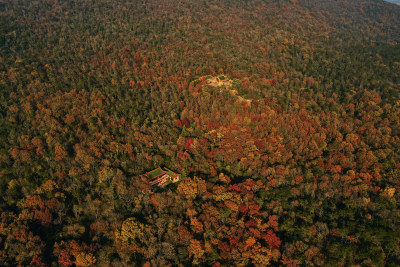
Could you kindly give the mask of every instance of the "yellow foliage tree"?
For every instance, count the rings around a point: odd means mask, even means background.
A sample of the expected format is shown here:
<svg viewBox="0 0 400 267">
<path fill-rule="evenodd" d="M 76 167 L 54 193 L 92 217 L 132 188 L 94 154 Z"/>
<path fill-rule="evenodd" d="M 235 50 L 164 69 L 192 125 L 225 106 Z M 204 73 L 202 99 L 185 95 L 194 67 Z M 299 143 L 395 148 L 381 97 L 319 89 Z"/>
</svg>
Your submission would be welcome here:
<svg viewBox="0 0 400 267">
<path fill-rule="evenodd" d="M 90 253 L 83 253 L 83 252 L 76 255 L 75 265 L 78 267 L 88 267 L 93 265 L 96 261 L 95 257 Z"/>
<path fill-rule="evenodd" d="M 123 222 L 121 229 L 115 233 L 115 240 L 117 246 L 121 247 L 122 251 L 132 253 L 136 252 L 141 253 L 146 253 L 146 247 L 144 247 L 142 243 L 145 242 L 146 236 L 145 238 L 145 233 L 146 229 L 145 225 L 139 222 L 134 218 L 129 218 Z"/>
<path fill-rule="evenodd" d="M 179 184 L 177 190 L 178 194 L 183 196 L 188 199 L 195 198 L 198 193 L 198 189 L 197 184 L 195 181 L 190 178 L 186 178 Z"/>
<path fill-rule="evenodd" d="M 143 235 L 144 225 L 136 220 L 135 218 L 128 218 L 128 219 L 124 221 L 122 225 L 121 230 L 117 235 L 117 239 L 118 239 L 124 242 L 134 241 L 136 237 L 140 239 Z"/>
<path fill-rule="evenodd" d="M 195 239 L 192 239 L 188 248 L 189 254 L 191 257 L 192 255 L 194 259 L 193 263 L 197 264 L 199 259 L 204 255 L 204 251 L 202 247 L 201 242 Z"/>
</svg>

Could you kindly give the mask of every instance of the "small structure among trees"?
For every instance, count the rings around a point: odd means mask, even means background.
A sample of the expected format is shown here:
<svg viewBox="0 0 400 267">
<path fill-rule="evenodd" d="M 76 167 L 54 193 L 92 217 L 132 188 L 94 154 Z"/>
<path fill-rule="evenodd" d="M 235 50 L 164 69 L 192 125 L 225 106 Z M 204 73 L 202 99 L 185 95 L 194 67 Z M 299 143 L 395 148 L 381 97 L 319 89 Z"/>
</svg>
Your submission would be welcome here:
<svg viewBox="0 0 400 267">
<path fill-rule="evenodd" d="M 219 87 L 230 88 L 232 85 L 232 80 L 228 79 L 226 76 L 222 75 L 218 76 L 214 76 L 216 77 L 208 76 L 204 77 L 206 78 L 201 77 L 200 79 L 205 79 L 207 85 L 209 85 L 215 87 Z"/>
<path fill-rule="evenodd" d="M 174 172 L 166 168 L 165 169 L 165 170 L 160 167 L 146 173 L 141 176 L 144 180 L 148 181 L 152 187 L 164 187 L 171 183 L 175 183 L 179 181 L 181 176 L 181 175 Z"/>
</svg>

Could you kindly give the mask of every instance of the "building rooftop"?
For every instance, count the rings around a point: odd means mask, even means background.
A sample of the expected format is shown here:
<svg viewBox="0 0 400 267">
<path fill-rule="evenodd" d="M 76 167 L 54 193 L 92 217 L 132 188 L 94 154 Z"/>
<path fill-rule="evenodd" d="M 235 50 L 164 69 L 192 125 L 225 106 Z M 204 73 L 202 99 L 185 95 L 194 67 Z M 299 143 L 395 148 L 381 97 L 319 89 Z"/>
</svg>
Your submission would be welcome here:
<svg viewBox="0 0 400 267">
<path fill-rule="evenodd" d="M 153 178 L 161 175 L 165 173 L 167 171 L 162 170 L 160 166 L 159 168 L 158 168 L 146 173 L 145 175 L 146 175 L 148 179 L 152 179 Z"/>
<path fill-rule="evenodd" d="M 142 177 L 148 181 L 149 181 L 152 186 L 163 187 L 171 183 L 173 183 L 178 182 L 180 178 L 180 174 L 178 174 L 168 169 L 167 168 L 163 169 L 159 167 L 142 175 Z"/>
</svg>

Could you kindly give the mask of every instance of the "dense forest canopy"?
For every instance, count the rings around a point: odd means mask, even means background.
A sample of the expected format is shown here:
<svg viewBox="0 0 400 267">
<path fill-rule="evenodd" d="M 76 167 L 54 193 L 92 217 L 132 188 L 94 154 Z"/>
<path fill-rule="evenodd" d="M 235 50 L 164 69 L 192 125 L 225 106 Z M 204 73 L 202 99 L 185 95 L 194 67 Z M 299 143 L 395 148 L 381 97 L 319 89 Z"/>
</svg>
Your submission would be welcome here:
<svg viewBox="0 0 400 267">
<path fill-rule="evenodd" d="M 0 7 L 0 266 L 293 266 L 400 266 L 400 6 L 377 0 L 108 0 L 2 0 Z M 160 166 L 181 175 L 180 181 L 162 188 L 152 187 L 141 175 Z"/>
</svg>

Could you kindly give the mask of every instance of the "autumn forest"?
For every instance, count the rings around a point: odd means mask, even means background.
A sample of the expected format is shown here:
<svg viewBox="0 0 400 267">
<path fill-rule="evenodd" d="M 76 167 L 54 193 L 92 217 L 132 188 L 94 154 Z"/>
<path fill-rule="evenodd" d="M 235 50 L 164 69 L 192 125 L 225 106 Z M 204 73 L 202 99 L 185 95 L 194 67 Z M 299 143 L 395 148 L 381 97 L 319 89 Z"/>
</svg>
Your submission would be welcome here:
<svg viewBox="0 0 400 267">
<path fill-rule="evenodd" d="M 0 0 L 0 266 L 116 266 L 358 266 L 400 266 L 400 6 L 378 0 L 12 0 Z M 148 182 L 149 172 L 169 172 L 177 180 L 162 187 Z"/>
</svg>

